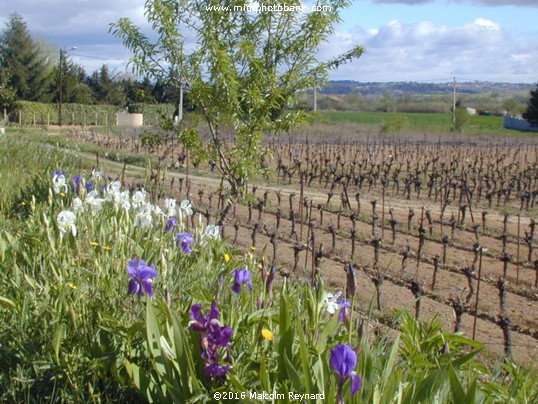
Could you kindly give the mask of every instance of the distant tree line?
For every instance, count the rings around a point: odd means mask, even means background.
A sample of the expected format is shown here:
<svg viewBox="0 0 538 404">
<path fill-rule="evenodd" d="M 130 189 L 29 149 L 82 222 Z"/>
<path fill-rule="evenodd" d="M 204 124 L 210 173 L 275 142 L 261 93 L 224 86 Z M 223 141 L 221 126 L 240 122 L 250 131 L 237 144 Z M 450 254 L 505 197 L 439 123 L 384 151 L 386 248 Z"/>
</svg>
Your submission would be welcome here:
<svg viewBox="0 0 538 404">
<path fill-rule="evenodd" d="M 377 112 L 424 113 L 452 113 L 453 103 L 453 94 L 420 94 L 397 92 L 388 90 L 381 94 L 364 94 L 358 91 L 353 93 L 335 94 L 323 92 L 317 94 L 317 110 L 348 111 Z M 463 106 L 473 108 L 479 115 L 520 115 L 526 110 L 528 97 L 525 93 L 512 95 L 502 95 L 493 93 L 471 94 L 457 93 L 457 100 Z M 297 108 L 313 109 L 313 91 L 308 91 L 301 95 Z"/>
<path fill-rule="evenodd" d="M 163 81 L 152 82 L 149 78 L 138 79 L 128 74 L 111 72 L 107 65 L 103 64 L 101 68 L 88 75 L 82 66 L 78 65 L 70 58 L 68 53 L 63 52 L 64 57 L 60 57 L 60 51 L 44 41 L 34 38 L 30 33 L 21 15 L 13 14 L 9 19 L 0 37 L 0 107 L 9 110 L 15 101 L 31 101 L 47 103 L 58 103 L 61 83 L 62 103 L 95 104 L 105 104 L 128 108 L 136 103 L 176 103 L 179 96 L 179 89 Z M 62 77 L 60 81 L 60 68 Z"/>
</svg>

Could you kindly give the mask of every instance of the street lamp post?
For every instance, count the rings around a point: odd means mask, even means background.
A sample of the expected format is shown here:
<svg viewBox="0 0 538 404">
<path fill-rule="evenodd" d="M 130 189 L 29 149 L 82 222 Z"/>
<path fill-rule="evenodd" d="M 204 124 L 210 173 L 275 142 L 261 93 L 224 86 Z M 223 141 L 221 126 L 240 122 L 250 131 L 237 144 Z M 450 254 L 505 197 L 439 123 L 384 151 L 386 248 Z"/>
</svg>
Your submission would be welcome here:
<svg viewBox="0 0 538 404">
<path fill-rule="evenodd" d="M 63 89 L 63 85 L 62 81 L 63 77 L 63 62 L 65 58 L 65 53 L 69 52 L 64 49 L 60 48 L 60 54 L 59 75 L 59 125 L 61 128 L 62 124 L 62 105 Z M 69 51 L 78 49 L 76 48 L 78 47 L 72 47 Z"/>
</svg>

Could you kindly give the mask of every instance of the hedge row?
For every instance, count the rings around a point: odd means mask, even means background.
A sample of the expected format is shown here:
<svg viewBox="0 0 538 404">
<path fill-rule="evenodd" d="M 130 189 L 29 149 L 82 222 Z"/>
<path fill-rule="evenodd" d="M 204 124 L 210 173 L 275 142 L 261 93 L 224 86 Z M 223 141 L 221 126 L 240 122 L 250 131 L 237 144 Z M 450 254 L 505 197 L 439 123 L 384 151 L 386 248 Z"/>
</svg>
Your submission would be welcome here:
<svg viewBox="0 0 538 404">
<path fill-rule="evenodd" d="M 91 105 L 64 103 L 62 106 L 62 125 L 88 125 L 105 126 L 116 125 L 117 113 L 123 110 L 118 107 L 111 105 Z M 59 105 L 24 101 L 17 101 L 14 105 L 13 109 L 9 114 L 8 119 L 11 124 L 28 125 L 59 125 Z M 134 104 L 130 111 L 144 114 L 144 125 L 156 125 L 161 122 L 163 114 L 171 118 L 176 108 L 173 104 L 152 105 L 148 104 Z"/>
</svg>

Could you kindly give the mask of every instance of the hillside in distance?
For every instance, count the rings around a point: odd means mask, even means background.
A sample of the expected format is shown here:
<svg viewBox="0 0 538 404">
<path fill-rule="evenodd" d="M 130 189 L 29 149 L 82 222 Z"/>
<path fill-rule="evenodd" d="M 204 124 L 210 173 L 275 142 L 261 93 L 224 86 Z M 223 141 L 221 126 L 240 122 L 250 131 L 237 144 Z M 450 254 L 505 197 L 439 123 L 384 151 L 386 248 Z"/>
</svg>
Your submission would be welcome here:
<svg viewBox="0 0 538 404">
<path fill-rule="evenodd" d="M 438 83 L 416 82 L 362 82 L 347 80 L 341 81 L 329 81 L 326 86 L 322 87 L 320 91 L 323 94 L 334 94 L 338 95 L 345 94 L 382 95 L 389 92 L 395 95 L 399 94 L 422 95 L 435 95 L 452 93 L 454 90 L 454 82 Z M 530 90 L 535 88 L 535 85 L 526 83 L 506 83 L 479 81 L 465 82 L 460 82 L 456 81 L 456 91 L 460 94 L 496 94 L 502 96 L 510 96 L 515 95 L 528 94 Z"/>
</svg>

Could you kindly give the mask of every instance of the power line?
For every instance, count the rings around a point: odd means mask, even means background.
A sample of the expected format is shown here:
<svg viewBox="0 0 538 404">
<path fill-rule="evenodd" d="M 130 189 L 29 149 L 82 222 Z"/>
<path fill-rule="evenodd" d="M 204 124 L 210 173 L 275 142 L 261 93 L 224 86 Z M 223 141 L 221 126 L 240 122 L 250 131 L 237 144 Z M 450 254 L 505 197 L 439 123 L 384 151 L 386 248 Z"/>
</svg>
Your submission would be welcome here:
<svg viewBox="0 0 538 404">
<path fill-rule="evenodd" d="M 131 59 L 129 58 L 113 58 L 101 57 L 85 55 L 77 53 L 71 52 L 69 52 L 69 55 L 82 57 L 92 59 L 105 60 L 124 61 L 128 61 Z"/>
</svg>

